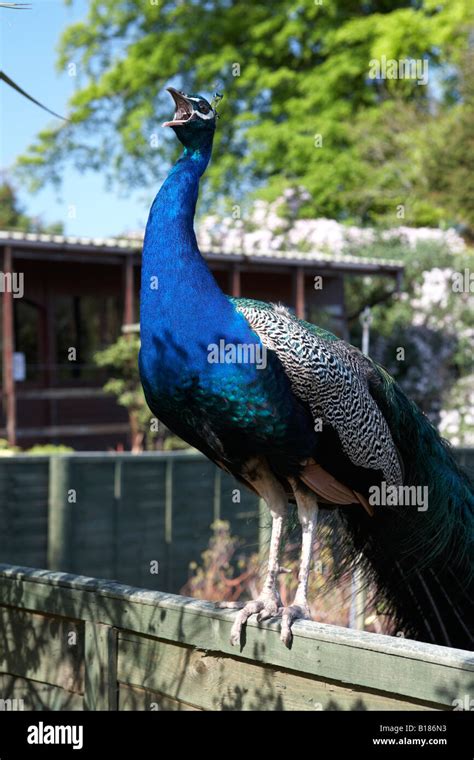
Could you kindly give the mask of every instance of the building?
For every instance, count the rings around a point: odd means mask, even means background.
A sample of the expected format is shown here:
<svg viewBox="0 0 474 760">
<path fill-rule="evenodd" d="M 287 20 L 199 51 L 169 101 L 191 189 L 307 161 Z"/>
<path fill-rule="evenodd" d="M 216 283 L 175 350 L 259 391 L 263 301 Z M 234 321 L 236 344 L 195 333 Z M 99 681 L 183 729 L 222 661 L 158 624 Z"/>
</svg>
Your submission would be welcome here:
<svg viewBox="0 0 474 760">
<path fill-rule="evenodd" d="M 139 278 L 141 241 L 111 239 L 103 240 L 0 231 L 1 280 L 2 401 L 0 436 L 23 447 L 48 442 L 68 444 L 80 450 L 127 446 L 129 430 L 126 411 L 101 389 L 107 377 L 93 362 L 94 353 L 117 339 L 121 332 L 138 321 Z M 343 337 L 347 337 L 347 321 L 344 299 L 344 277 L 376 275 L 393 279 L 395 291 L 399 286 L 403 265 L 396 261 L 295 252 L 274 252 L 267 254 L 233 254 L 210 250 L 204 254 L 220 286 L 229 294 L 285 303 L 299 316 L 324 324 Z M 317 277 L 322 277 L 323 288 L 317 288 Z"/>
</svg>

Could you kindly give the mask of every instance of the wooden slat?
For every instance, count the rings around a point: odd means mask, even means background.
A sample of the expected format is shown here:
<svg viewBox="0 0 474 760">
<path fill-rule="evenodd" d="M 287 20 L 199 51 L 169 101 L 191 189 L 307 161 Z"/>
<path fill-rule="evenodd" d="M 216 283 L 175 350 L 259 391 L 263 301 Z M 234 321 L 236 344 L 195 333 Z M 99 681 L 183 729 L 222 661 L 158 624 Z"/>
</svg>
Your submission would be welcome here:
<svg viewBox="0 0 474 760">
<path fill-rule="evenodd" d="M 68 499 L 68 493 L 71 486 L 71 459 L 67 456 L 51 457 L 50 463 L 49 476 L 50 481 L 48 507 L 48 567 L 54 570 L 58 569 L 63 571 L 72 569 L 71 564 L 72 560 L 71 543 L 73 539 L 73 527 L 72 523 L 75 505 L 70 503 Z"/>
<path fill-rule="evenodd" d="M 13 457 L 6 460 L 0 458 L 0 555 L 3 561 L 24 563 L 44 567 L 47 563 L 46 553 L 47 549 L 47 513 L 48 491 L 48 462 L 47 458 Z"/>
<path fill-rule="evenodd" d="M 61 687 L 71 692 L 84 692 L 83 654 L 84 648 L 83 633 L 84 627 L 82 622 L 64 619 L 56 616 L 33 613 L 12 607 L 0 607 L 0 629 L 2 633 L 2 645 L 0 651 L 0 673 L 8 674 L 38 681 Z"/>
<path fill-rule="evenodd" d="M 204 652 L 177 645 L 124 633 L 119 636 L 118 647 L 118 677 L 121 682 L 135 686 L 140 685 L 148 689 L 165 695 L 179 703 L 183 703 L 205 710 L 354 710 L 371 709 L 386 710 L 433 709 L 434 706 L 424 707 L 412 701 L 400 700 L 389 695 L 352 689 L 317 679 L 257 664 L 211 652 Z"/>
<path fill-rule="evenodd" d="M 117 660 L 116 645 L 117 631 L 112 627 L 98 623 L 86 622 L 85 627 L 85 682 L 84 709 L 93 711 L 104 710 L 117 710 L 117 687 L 116 664 Z"/>
<path fill-rule="evenodd" d="M 1 305 L 2 331 L 2 381 L 3 409 L 6 419 L 6 436 L 10 446 L 15 446 L 17 437 L 16 424 L 17 415 L 16 411 L 15 384 L 13 368 L 13 356 L 15 348 L 14 303 L 14 296 L 11 288 L 5 287 L 3 291 Z M 13 276 L 14 268 L 11 246 L 6 245 L 3 250 L 2 274 Z"/>
<path fill-rule="evenodd" d="M 130 432 L 128 423 L 109 423 L 107 424 L 57 425 L 45 426 L 36 428 L 17 428 L 17 439 L 56 438 L 71 436 L 77 436 L 112 435 Z M 3 434 L 3 429 L 0 429 L 0 435 Z"/>
<path fill-rule="evenodd" d="M 0 674 L 0 692 L 3 700 L 17 700 L 10 705 L 5 705 L 5 709 L 18 709 L 29 711 L 54 710 L 59 711 L 79 711 L 83 709 L 83 698 L 82 694 L 71 692 L 57 686 L 6 674 Z"/>
<path fill-rule="evenodd" d="M 34 400 L 43 399 L 53 400 L 83 398 L 95 398 L 106 399 L 108 394 L 101 388 L 89 387 L 91 388 L 81 387 L 71 388 L 38 388 L 18 391 L 17 396 L 17 401 L 28 400 Z"/>
<path fill-rule="evenodd" d="M 172 699 L 156 692 L 141 688 L 120 683 L 118 691 L 118 709 L 126 711 L 132 710 L 136 711 L 140 710 L 145 711 L 195 711 L 199 709 L 185 703 Z"/>
</svg>

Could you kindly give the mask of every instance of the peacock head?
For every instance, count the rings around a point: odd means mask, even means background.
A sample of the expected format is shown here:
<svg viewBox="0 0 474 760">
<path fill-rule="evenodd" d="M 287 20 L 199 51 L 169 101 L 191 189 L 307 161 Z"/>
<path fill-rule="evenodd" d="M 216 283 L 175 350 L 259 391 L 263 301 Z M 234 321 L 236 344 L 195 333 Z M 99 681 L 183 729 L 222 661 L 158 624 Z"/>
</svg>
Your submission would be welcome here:
<svg viewBox="0 0 474 760">
<path fill-rule="evenodd" d="M 167 90 L 171 95 L 175 104 L 175 113 L 173 119 L 164 123 L 163 127 L 172 127 L 181 143 L 187 148 L 198 149 L 212 141 L 216 125 L 217 113 L 210 103 L 204 97 L 187 95 L 170 86 Z"/>
</svg>

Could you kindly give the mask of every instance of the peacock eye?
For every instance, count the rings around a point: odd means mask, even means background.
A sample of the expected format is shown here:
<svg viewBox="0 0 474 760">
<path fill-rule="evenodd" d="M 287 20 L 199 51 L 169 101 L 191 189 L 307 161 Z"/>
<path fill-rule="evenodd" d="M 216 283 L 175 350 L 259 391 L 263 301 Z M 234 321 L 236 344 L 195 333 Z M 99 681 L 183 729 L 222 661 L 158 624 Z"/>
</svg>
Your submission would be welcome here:
<svg viewBox="0 0 474 760">
<path fill-rule="evenodd" d="M 198 104 L 199 111 L 204 114 L 208 114 L 211 110 L 209 105 L 204 101 L 199 101 Z"/>
</svg>

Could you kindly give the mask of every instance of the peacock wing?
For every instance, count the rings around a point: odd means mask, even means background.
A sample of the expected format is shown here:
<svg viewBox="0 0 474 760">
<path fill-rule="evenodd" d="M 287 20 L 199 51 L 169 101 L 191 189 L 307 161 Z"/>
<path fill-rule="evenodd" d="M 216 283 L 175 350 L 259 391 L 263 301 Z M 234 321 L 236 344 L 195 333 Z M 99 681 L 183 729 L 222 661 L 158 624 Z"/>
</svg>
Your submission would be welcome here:
<svg viewBox="0 0 474 760">
<path fill-rule="evenodd" d="M 267 349 L 275 352 L 283 366 L 296 396 L 308 404 L 316 426 L 317 421 L 330 426 L 337 432 L 342 449 L 353 465 L 364 468 L 381 471 L 387 484 L 399 485 L 403 481 L 399 457 L 387 423 L 369 388 L 369 362 L 358 350 L 324 330 L 294 317 L 286 308 L 249 299 L 232 299 L 236 308 L 246 319 Z"/>
</svg>

